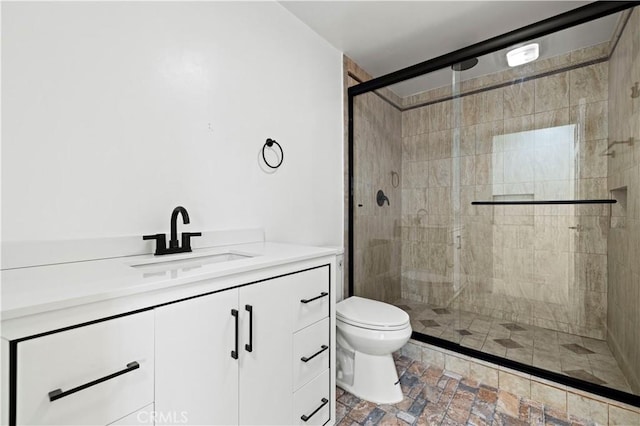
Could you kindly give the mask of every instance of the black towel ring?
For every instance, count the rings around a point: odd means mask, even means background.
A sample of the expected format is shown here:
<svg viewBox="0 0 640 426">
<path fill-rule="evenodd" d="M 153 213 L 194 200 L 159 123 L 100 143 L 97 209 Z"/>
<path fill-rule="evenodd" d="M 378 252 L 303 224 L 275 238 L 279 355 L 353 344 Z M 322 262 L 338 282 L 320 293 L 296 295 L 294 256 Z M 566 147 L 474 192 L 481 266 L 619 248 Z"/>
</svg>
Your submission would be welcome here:
<svg viewBox="0 0 640 426">
<path fill-rule="evenodd" d="M 270 138 L 268 138 L 263 146 L 262 151 L 262 156 L 264 161 L 267 166 L 273 169 L 277 169 L 281 165 L 283 161 L 284 155 L 281 145 L 276 141 Z M 270 164 L 267 160 L 265 154 L 265 148 L 268 147 L 272 147 L 274 144 L 277 145 L 281 153 L 279 162 L 275 165 L 276 166 Z"/>
</svg>

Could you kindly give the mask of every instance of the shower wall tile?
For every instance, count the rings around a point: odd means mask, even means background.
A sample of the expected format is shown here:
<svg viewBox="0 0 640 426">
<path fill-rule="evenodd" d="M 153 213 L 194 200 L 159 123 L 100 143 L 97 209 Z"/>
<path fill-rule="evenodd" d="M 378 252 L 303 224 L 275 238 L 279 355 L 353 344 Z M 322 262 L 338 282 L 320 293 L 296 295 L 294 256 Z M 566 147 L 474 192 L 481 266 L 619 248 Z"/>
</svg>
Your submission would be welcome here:
<svg viewBox="0 0 640 426">
<path fill-rule="evenodd" d="M 432 104 L 428 106 L 429 114 L 429 127 L 432 132 L 440 131 L 452 128 L 452 105 L 450 101 Z"/>
<path fill-rule="evenodd" d="M 606 139 L 608 136 L 608 101 L 577 105 L 570 108 L 570 122 L 574 123 L 578 123 L 580 133 L 583 134 L 583 140 L 591 140 Z"/>
<path fill-rule="evenodd" d="M 571 52 L 571 62 L 574 63 L 582 62 L 601 58 L 605 58 L 609 55 L 610 47 L 608 42 L 604 42 L 599 44 L 576 50 Z"/>
<path fill-rule="evenodd" d="M 439 99 L 444 99 L 450 97 L 452 93 L 452 86 L 446 86 L 419 93 L 413 95 L 402 98 L 402 103 L 403 107 L 410 107 L 415 105 L 433 101 Z"/>
<path fill-rule="evenodd" d="M 534 81 L 530 80 L 525 82 L 514 84 L 503 88 L 503 97 L 504 107 L 503 111 L 505 119 L 526 115 L 530 115 L 534 113 Z"/>
<path fill-rule="evenodd" d="M 549 58 L 541 60 L 537 60 L 532 63 L 536 72 L 546 72 L 566 67 L 571 65 L 571 52 L 559 55 Z"/>
<path fill-rule="evenodd" d="M 494 137 L 503 134 L 505 130 L 503 121 L 492 121 L 494 122 L 483 123 L 476 126 L 476 143 L 475 154 L 486 154 L 494 151 Z"/>
<path fill-rule="evenodd" d="M 433 160 L 429 162 L 429 187 L 436 187 L 451 186 L 452 182 L 452 162 L 451 158 L 445 159 Z"/>
<path fill-rule="evenodd" d="M 428 146 L 430 160 L 449 158 L 452 156 L 452 149 L 453 139 L 451 130 L 443 130 L 441 131 L 432 131 L 429 135 Z"/>
<path fill-rule="evenodd" d="M 403 188 L 424 188 L 428 187 L 429 177 L 429 161 L 407 161 L 402 163 L 402 167 L 401 184 Z"/>
<path fill-rule="evenodd" d="M 452 215 L 451 194 L 450 188 L 444 187 L 430 187 L 427 192 L 427 212 L 429 215 L 440 216 L 446 216 L 450 217 Z"/>
<path fill-rule="evenodd" d="M 580 163 L 579 177 L 582 179 L 589 178 L 607 178 L 607 156 L 603 154 L 607 151 L 608 139 L 601 139 L 599 140 L 583 141 L 579 147 Z M 606 187 L 605 189 L 605 196 L 606 194 Z"/>
<path fill-rule="evenodd" d="M 478 185 L 486 185 L 491 183 L 491 167 L 492 155 L 488 154 L 482 155 L 475 155 L 475 183 Z M 490 199 L 490 197 L 484 199 Z"/>
<path fill-rule="evenodd" d="M 579 68 L 569 71 L 570 89 L 570 106 L 577 105 L 582 102 L 589 103 L 608 100 L 608 62 L 601 62 L 601 63 Z"/>
<path fill-rule="evenodd" d="M 489 122 L 493 122 L 503 120 L 504 116 L 504 112 L 503 89 L 501 88 L 483 92 L 481 95 L 481 101 L 479 114 L 480 116 L 480 122 L 484 123 Z"/>
<path fill-rule="evenodd" d="M 581 229 L 576 232 L 575 244 L 575 251 L 579 253 L 598 254 L 607 254 L 607 240 L 609 229 L 609 218 L 605 216 L 579 216 L 578 221 Z"/>
<path fill-rule="evenodd" d="M 430 122 L 429 117 L 429 109 L 426 107 L 421 107 L 402 112 L 402 137 L 413 136 L 429 132 L 429 126 Z"/>
<path fill-rule="evenodd" d="M 603 198 L 607 198 L 608 194 L 607 187 L 607 182 L 606 178 L 602 177 L 596 177 L 598 178 L 580 179 L 578 181 L 578 190 L 581 197 L 593 199 Z"/>
<path fill-rule="evenodd" d="M 475 156 L 470 155 L 459 158 L 460 182 L 460 184 L 464 186 L 469 185 L 475 185 Z"/>
<path fill-rule="evenodd" d="M 515 117 L 504 120 L 504 134 L 522 132 L 534 129 L 534 115 L 525 115 L 523 116 Z"/>
<path fill-rule="evenodd" d="M 466 96 L 461 99 L 461 115 L 462 113 L 461 121 L 462 119 L 461 126 L 467 126 L 474 125 L 480 122 L 480 117 L 482 109 L 482 94 Z"/>
<path fill-rule="evenodd" d="M 535 216 L 534 223 L 534 249 L 539 250 L 547 250 L 551 251 L 555 250 L 559 252 L 568 252 L 569 244 L 569 232 L 566 225 L 563 227 L 559 220 L 559 216 Z"/>
<path fill-rule="evenodd" d="M 568 275 L 569 255 L 566 251 L 564 253 L 553 250 L 534 250 L 534 271 L 535 269 L 534 281 L 539 283 L 552 285 L 554 294 L 558 296 L 567 296 L 568 292 Z"/>
<path fill-rule="evenodd" d="M 569 115 L 569 108 L 561 108 L 561 109 L 549 111 L 538 113 L 534 115 L 534 129 L 543 129 L 547 128 L 552 127 L 562 126 L 570 124 Z"/>
<path fill-rule="evenodd" d="M 472 217 L 476 215 L 476 206 L 472 205 L 471 203 L 476 200 L 475 191 L 475 185 L 471 185 L 467 186 L 460 186 L 460 198 L 461 214 L 464 216 L 470 216 Z"/>
<path fill-rule="evenodd" d="M 421 135 L 402 137 L 402 161 L 417 161 L 428 160 L 428 134 L 423 134 Z"/>
<path fill-rule="evenodd" d="M 460 144 L 459 142 L 460 150 L 460 156 L 473 156 L 476 152 L 476 138 L 477 126 L 469 126 L 463 127 L 460 131 Z"/>
<path fill-rule="evenodd" d="M 564 72 L 541 78 L 535 80 L 535 113 L 569 107 L 569 78 L 568 73 Z"/>
<path fill-rule="evenodd" d="M 402 195 L 402 210 L 407 211 L 417 212 L 422 209 L 426 209 L 427 201 L 427 188 L 413 188 L 403 190 Z"/>
</svg>

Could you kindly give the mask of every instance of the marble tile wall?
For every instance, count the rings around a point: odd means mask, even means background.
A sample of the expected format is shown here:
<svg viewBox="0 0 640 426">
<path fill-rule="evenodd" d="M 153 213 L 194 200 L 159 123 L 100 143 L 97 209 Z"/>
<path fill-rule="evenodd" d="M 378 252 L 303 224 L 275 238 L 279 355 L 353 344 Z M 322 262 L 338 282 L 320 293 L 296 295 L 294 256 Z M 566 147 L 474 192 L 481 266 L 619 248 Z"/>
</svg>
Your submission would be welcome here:
<svg viewBox="0 0 640 426">
<path fill-rule="evenodd" d="M 393 95 L 386 93 L 368 93 L 355 97 L 354 102 L 354 142 L 355 194 L 354 229 L 355 235 L 354 250 L 354 290 L 356 295 L 373 299 L 390 302 L 400 297 L 400 261 L 401 245 L 400 241 L 401 195 L 400 183 L 402 171 L 401 111 L 391 102 Z M 383 190 L 390 203 L 379 207 L 376 202 L 377 190 Z M 347 75 L 347 84 L 353 85 L 359 82 Z M 350 69 L 356 68 L 355 64 L 349 64 Z M 368 76 L 364 75 L 361 80 L 365 82 Z"/>
<path fill-rule="evenodd" d="M 608 268 L 609 274 L 607 322 L 607 341 L 635 393 L 640 393 L 640 261 L 640 168 L 640 96 L 632 98 L 632 87 L 640 81 L 640 9 L 636 7 L 619 39 L 619 43 L 609 62 L 609 94 L 608 115 L 609 143 L 633 140 L 632 144 L 626 143 L 616 144 L 609 149 L 607 187 L 620 204 L 613 205 L 608 242 Z"/>
<path fill-rule="evenodd" d="M 609 208 L 600 206 L 498 206 L 471 206 L 471 200 L 491 200 L 499 183 L 509 194 L 553 194 L 559 180 L 503 179 L 510 174 L 511 155 L 519 151 L 507 152 L 496 143 L 502 135 L 575 124 L 574 152 L 578 153 L 571 168 L 572 195 L 578 198 L 608 198 L 606 156 L 600 155 L 607 145 L 608 80 L 609 66 L 606 61 L 455 99 L 407 110 L 402 113 L 402 298 L 468 310 L 509 320 L 602 339 L 605 335 L 607 288 L 607 243 Z M 515 73 L 530 76 L 540 71 L 549 71 L 584 59 L 606 56 L 606 46 L 599 45 L 494 76 L 483 76 L 484 82 L 499 82 Z M 404 102 L 418 102 L 451 92 L 450 88 L 427 92 Z M 462 92 L 481 83 L 461 82 Z"/>
</svg>

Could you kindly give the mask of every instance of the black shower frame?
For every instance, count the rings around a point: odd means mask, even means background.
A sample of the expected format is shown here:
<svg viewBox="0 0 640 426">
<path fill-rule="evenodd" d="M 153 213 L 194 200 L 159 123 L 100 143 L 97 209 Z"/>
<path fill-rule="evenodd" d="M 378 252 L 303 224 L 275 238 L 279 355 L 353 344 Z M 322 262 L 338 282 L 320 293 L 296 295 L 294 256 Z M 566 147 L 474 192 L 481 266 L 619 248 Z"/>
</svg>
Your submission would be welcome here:
<svg viewBox="0 0 640 426">
<path fill-rule="evenodd" d="M 349 193 L 348 228 L 348 295 L 354 294 L 354 191 L 354 114 L 353 109 L 355 96 L 373 91 L 435 71 L 521 43 L 575 26 L 640 5 L 640 1 L 617 2 L 613 1 L 597 1 L 581 7 L 449 53 L 367 81 L 348 88 L 348 187 Z M 462 354 L 510 368 L 545 379 L 631 405 L 640 407 L 640 395 L 636 395 L 539 368 L 462 346 L 453 342 L 413 331 L 412 338 L 421 342 L 433 345 Z"/>
</svg>

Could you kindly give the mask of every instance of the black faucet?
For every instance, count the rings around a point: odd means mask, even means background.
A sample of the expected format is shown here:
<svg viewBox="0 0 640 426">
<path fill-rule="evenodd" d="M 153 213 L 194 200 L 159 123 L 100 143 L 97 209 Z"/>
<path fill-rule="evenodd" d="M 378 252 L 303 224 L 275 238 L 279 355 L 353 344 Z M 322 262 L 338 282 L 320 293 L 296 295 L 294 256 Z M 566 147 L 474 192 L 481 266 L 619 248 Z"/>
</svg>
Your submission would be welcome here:
<svg viewBox="0 0 640 426">
<path fill-rule="evenodd" d="M 143 236 L 143 240 L 156 240 L 156 248 L 155 255 L 160 255 L 177 253 L 188 252 L 192 252 L 191 243 L 191 237 L 198 236 L 202 236 L 201 232 L 183 232 L 181 236 L 182 246 L 180 246 L 177 236 L 177 222 L 178 214 L 182 215 L 184 225 L 190 223 L 189 215 L 187 211 L 183 206 L 178 206 L 173 211 L 171 217 L 171 231 L 169 245 L 168 249 L 166 246 L 166 234 L 156 234 Z"/>
</svg>

